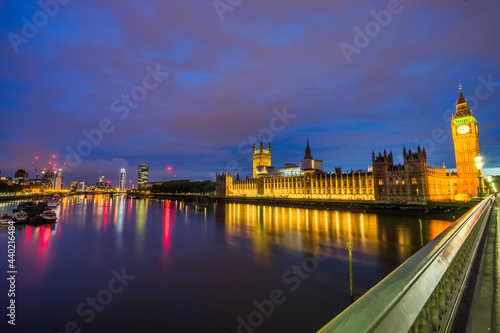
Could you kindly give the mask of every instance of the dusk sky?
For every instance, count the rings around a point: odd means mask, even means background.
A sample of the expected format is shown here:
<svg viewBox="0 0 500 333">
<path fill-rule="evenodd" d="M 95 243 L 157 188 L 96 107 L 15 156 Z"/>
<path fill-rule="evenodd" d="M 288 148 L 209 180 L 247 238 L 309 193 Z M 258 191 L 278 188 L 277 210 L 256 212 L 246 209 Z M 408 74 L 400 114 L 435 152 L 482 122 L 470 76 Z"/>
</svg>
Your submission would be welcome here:
<svg viewBox="0 0 500 333">
<path fill-rule="evenodd" d="M 323 160 L 324 171 L 332 171 L 339 165 L 345 171 L 365 169 L 371 164 L 372 151 L 393 150 L 396 163 L 402 163 L 402 147 L 416 149 L 418 144 L 426 146 L 429 165 L 455 167 L 450 121 L 459 95 L 459 83 L 479 124 L 481 153 L 485 160 L 485 173 L 500 174 L 500 19 L 500 2 L 495 0 L 387 1 L 206 0 L 170 1 L 79 1 L 57 0 L 27 1 L 1 1 L 0 33 L 2 37 L 0 96 L 0 168 L 2 176 L 12 177 L 17 169 L 24 168 L 35 179 L 32 163 L 38 155 L 37 167 L 47 167 L 49 160 L 67 164 L 64 175 L 64 188 L 77 179 L 97 183 L 99 171 L 117 187 L 120 168 L 126 168 L 128 180 L 137 177 L 138 164 L 150 164 L 150 181 L 172 179 L 214 179 L 215 172 L 230 171 L 251 177 L 251 147 L 261 130 L 265 146 L 271 140 L 273 166 L 280 169 L 287 162 L 298 163 L 303 157 L 307 137 L 310 142 L 313 158 Z"/>
</svg>

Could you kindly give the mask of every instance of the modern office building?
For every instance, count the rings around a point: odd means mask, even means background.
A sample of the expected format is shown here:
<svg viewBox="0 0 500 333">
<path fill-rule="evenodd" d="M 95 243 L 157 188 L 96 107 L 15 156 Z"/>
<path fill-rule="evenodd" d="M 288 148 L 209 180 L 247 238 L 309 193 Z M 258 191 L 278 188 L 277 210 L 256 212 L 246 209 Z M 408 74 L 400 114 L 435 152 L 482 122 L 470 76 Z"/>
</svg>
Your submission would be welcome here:
<svg viewBox="0 0 500 333">
<path fill-rule="evenodd" d="M 42 179 L 43 187 L 46 189 L 52 189 L 54 188 L 55 172 L 49 171 L 42 171 Z"/>
<path fill-rule="evenodd" d="M 145 164 L 140 164 L 138 170 L 138 188 L 141 188 L 144 184 L 148 182 L 149 174 L 149 165 Z"/>
<path fill-rule="evenodd" d="M 120 172 L 120 176 L 119 189 L 121 192 L 124 192 L 126 188 L 126 171 L 123 167 Z"/>
<path fill-rule="evenodd" d="M 59 171 L 55 171 L 54 183 L 54 187 L 52 187 L 56 190 L 62 190 L 63 186 L 63 174 L 62 169 L 57 170 Z"/>
</svg>

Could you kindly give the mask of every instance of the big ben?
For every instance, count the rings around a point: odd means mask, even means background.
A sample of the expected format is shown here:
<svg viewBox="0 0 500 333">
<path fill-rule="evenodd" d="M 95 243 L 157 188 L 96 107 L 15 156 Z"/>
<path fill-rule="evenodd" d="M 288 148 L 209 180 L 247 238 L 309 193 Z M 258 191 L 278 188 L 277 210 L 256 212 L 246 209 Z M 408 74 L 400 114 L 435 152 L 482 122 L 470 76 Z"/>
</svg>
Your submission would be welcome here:
<svg viewBox="0 0 500 333">
<path fill-rule="evenodd" d="M 458 182 L 458 193 L 465 193 L 473 196 L 477 195 L 477 189 L 479 185 L 478 172 L 476 167 L 474 158 L 479 155 L 478 126 L 476 119 L 470 110 L 467 102 L 462 93 L 462 88 L 460 84 L 460 95 L 456 105 L 456 114 L 453 116 L 451 124 L 454 144 Z"/>
</svg>

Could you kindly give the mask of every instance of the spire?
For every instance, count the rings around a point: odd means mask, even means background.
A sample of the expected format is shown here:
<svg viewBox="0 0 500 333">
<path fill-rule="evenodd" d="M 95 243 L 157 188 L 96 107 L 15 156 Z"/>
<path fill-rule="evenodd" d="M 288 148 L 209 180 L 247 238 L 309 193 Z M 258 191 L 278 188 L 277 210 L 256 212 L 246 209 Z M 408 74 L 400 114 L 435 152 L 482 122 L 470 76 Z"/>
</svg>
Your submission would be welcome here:
<svg viewBox="0 0 500 333">
<path fill-rule="evenodd" d="M 262 136 L 261 139 L 259 149 L 264 149 L 264 146 L 262 140 Z"/>
<path fill-rule="evenodd" d="M 453 118 L 454 119 L 461 118 L 469 116 L 473 116 L 468 106 L 468 104 L 462 93 L 462 86 L 460 83 L 459 87 L 460 91 L 459 98 L 456 104 L 456 113 Z"/>
<path fill-rule="evenodd" d="M 255 141 L 253 144 L 253 152 L 255 152 L 256 148 Z"/>
<path fill-rule="evenodd" d="M 307 137 L 307 146 L 306 146 L 304 159 L 313 159 L 312 155 L 311 154 L 311 150 L 309 146 L 309 141 Z"/>
<path fill-rule="evenodd" d="M 271 152 L 271 145 L 269 141 L 268 146 L 268 151 Z"/>
<path fill-rule="evenodd" d="M 459 98 L 457 102 L 457 105 L 462 103 L 466 103 L 466 101 L 463 95 L 462 90 L 462 86 L 463 85 L 459 84 L 460 93 Z"/>
</svg>

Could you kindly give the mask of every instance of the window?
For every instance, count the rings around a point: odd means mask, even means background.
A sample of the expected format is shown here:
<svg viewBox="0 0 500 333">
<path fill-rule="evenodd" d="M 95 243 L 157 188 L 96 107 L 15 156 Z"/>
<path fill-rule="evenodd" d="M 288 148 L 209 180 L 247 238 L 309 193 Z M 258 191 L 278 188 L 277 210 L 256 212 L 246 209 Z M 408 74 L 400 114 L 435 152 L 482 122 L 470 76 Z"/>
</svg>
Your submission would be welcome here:
<svg viewBox="0 0 500 333">
<path fill-rule="evenodd" d="M 379 185 L 383 185 L 384 184 L 382 179 L 379 179 L 379 183 L 378 181 Z"/>
<path fill-rule="evenodd" d="M 417 185 L 417 179 L 416 178 L 412 178 L 412 183 L 413 185 Z"/>
</svg>

